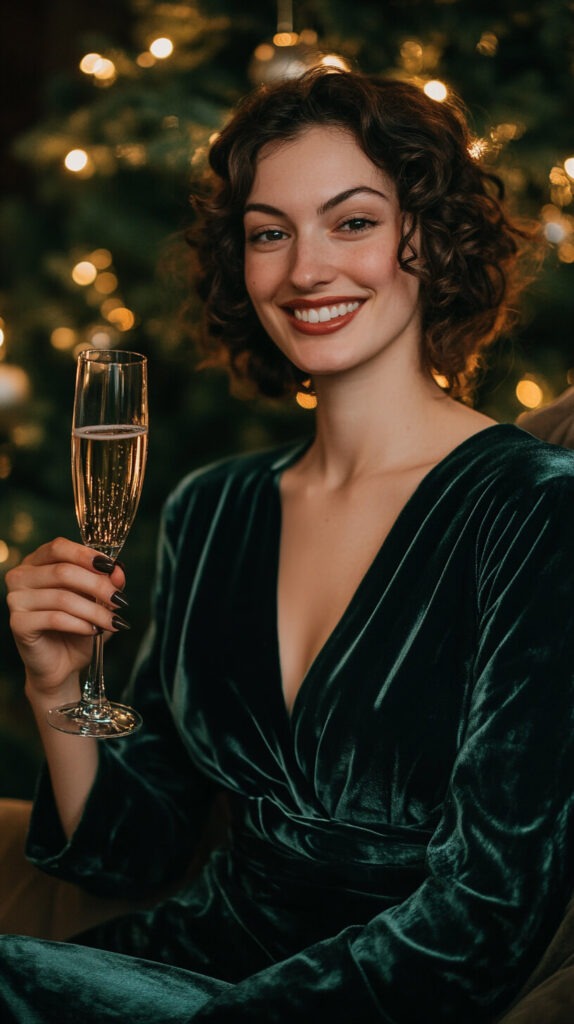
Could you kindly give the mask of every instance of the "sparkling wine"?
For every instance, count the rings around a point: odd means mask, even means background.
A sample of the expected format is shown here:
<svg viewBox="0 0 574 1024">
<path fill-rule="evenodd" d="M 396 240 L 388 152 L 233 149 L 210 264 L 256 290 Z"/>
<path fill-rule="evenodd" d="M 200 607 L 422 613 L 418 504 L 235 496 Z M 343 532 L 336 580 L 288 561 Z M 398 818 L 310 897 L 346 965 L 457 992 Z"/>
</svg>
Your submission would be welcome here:
<svg viewBox="0 0 574 1024">
<path fill-rule="evenodd" d="M 147 427 L 120 424 L 80 427 L 72 432 L 72 470 L 76 513 L 83 543 L 115 558 L 126 538 L 135 516 L 142 488 L 147 452 Z"/>
</svg>

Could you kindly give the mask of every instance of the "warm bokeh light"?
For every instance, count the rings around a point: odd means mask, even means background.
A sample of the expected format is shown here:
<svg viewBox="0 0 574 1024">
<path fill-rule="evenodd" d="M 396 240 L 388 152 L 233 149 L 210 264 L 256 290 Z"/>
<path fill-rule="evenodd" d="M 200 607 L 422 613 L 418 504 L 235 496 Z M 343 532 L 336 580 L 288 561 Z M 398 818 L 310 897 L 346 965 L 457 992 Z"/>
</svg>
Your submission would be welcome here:
<svg viewBox="0 0 574 1024">
<path fill-rule="evenodd" d="M 86 74 L 93 74 L 98 63 L 102 58 L 99 53 L 91 52 L 83 57 L 79 65 L 81 71 Z"/>
<path fill-rule="evenodd" d="M 270 61 L 274 57 L 275 51 L 272 45 L 268 43 L 263 43 L 258 45 L 254 52 L 254 58 L 259 61 L 263 62 Z"/>
<path fill-rule="evenodd" d="M 68 152 L 64 160 L 64 164 L 67 170 L 76 173 L 82 171 L 87 167 L 89 159 L 88 153 L 84 149 L 77 148 Z"/>
<path fill-rule="evenodd" d="M 439 80 L 430 80 L 424 85 L 423 90 L 428 97 L 438 102 L 443 102 L 448 97 L 448 90 L 445 84 Z"/>
<path fill-rule="evenodd" d="M 4 320 L 0 317 L 0 350 L 2 349 L 5 343 L 5 329 Z"/>
<path fill-rule="evenodd" d="M 523 378 L 516 385 L 515 393 L 518 400 L 525 408 L 532 409 L 536 408 L 543 403 L 543 391 L 539 384 L 534 380 L 530 378 Z"/>
<path fill-rule="evenodd" d="M 273 43 L 278 47 L 295 46 L 299 41 L 299 37 L 297 33 L 293 32 L 278 32 L 273 37 Z"/>
<path fill-rule="evenodd" d="M 95 250 L 89 254 L 89 259 L 98 270 L 103 270 L 110 266 L 112 262 L 112 253 L 107 249 L 101 248 Z"/>
<path fill-rule="evenodd" d="M 18 543 L 23 543 L 27 541 L 33 532 L 34 528 L 34 521 L 31 515 L 25 511 L 16 512 L 12 523 L 11 534 L 13 539 Z"/>
<path fill-rule="evenodd" d="M 27 373 L 22 367 L 12 364 L 2 363 L 0 366 L 0 407 L 4 408 L 19 404 L 24 401 L 28 397 L 30 389 L 30 380 Z"/>
<path fill-rule="evenodd" d="M 105 328 L 97 327 L 92 333 L 90 337 L 90 346 L 94 348 L 101 349 L 111 348 L 113 338 Z"/>
<path fill-rule="evenodd" d="M 498 47 L 498 38 L 494 33 L 486 31 L 482 33 L 481 37 L 476 46 L 477 51 L 484 56 L 493 57 L 496 55 Z"/>
<path fill-rule="evenodd" d="M 95 64 L 92 73 L 95 78 L 100 81 L 107 82 L 115 78 L 116 74 L 116 68 L 113 62 L 107 58 L 101 57 Z"/>
<path fill-rule="evenodd" d="M 172 40 L 167 37 L 158 37 L 150 44 L 149 49 L 152 55 L 157 59 L 163 60 L 169 57 L 173 53 L 174 47 Z"/>
<path fill-rule="evenodd" d="M 574 179 L 574 155 L 564 160 L 564 168 L 568 176 L 572 179 Z"/>
<path fill-rule="evenodd" d="M 349 65 L 343 58 L 336 54 L 325 54 L 320 61 L 320 66 L 329 67 L 344 71 L 349 71 Z"/>
<path fill-rule="evenodd" d="M 564 240 L 566 236 L 566 230 L 562 223 L 555 221 L 549 221 L 544 228 L 544 234 L 547 240 L 553 244 L 558 244 Z"/>
<path fill-rule="evenodd" d="M 443 375 L 438 373 L 434 373 L 433 376 L 436 383 L 443 390 L 449 388 L 449 383 L 447 377 Z"/>
<path fill-rule="evenodd" d="M 137 56 L 136 61 L 137 65 L 143 68 L 147 68 L 151 67 L 155 65 L 156 61 L 155 57 L 148 51 L 144 51 Z"/>
<path fill-rule="evenodd" d="M 111 294 L 118 287 L 118 280 L 116 275 L 109 271 L 105 271 L 98 274 L 94 282 L 94 287 L 99 294 L 106 295 Z"/>
<path fill-rule="evenodd" d="M 131 329 L 134 325 L 135 321 L 135 317 L 132 311 L 125 307 L 121 306 L 117 306 L 109 311 L 107 314 L 107 319 L 116 327 L 121 331 L 126 331 Z"/>
<path fill-rule="evenodd" d="M 488 141 L 484 138 L 477 138 L 472 141 L 468 147 L 468 152 L 472 159 L 479 161 L 483 158 L 488 151 L 489 147 Z"/>
<path fill-rule="evenodd" d="M 87 260 L 78 262 L 73 268 L 71 274 L 73 280 L 77 285 L 86 286 L 94 282 L 97 274 L 97 270 L 93 263 Z"/>
<path fill-rule="evenodd" d="M 10 552 L 9 548 L 5 541 L 0 540 L 0 563 L 4 563 L 8 561 L 9 556 Z"/>
<path fill-rule="evenodd" d="M 73 347 L 77 340 L 77 336 L 76 331 L 69 327 L 61 326 L 53 330 L 50 337 L 50 342 L 53 348 L 57 350 L 64 351 Z"/>
<path fill-rule="evenodd" d="M 302 387 L 308 390 L 301 390 L 296 393 L 295 398 L 296 402 L 302 409 L 311 410 L 317 407 L 317 398 L 314 392 L 310 389 L 312 384 L 311 377 L 302 382 Z"/>
<path fill-rule="evenodd" d="M 568 264 L 574 263 L 574 243 L 565 240 L 559 247 L 558 252 L 558 256 L 561 262 Z"/>
</svg>

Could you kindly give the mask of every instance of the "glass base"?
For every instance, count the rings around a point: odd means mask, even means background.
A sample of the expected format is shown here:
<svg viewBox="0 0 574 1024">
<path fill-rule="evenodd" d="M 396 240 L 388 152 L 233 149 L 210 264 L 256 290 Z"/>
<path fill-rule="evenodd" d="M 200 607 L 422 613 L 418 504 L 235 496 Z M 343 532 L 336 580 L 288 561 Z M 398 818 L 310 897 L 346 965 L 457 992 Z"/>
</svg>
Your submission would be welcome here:
<svg viewBox="0 0 574 1024">
<path fill-rule="evenodd" d="M 100 705 L 92 704 L 85 702 L 73 703 L 50 709 L 47 714 L 48 723 L 56 729 L 66 733 L 100 739 L 113 738 L 134 733 L 142 724 L 142 718 L 133 708 L 117 703 L 106 701 Z"/>
</svg>

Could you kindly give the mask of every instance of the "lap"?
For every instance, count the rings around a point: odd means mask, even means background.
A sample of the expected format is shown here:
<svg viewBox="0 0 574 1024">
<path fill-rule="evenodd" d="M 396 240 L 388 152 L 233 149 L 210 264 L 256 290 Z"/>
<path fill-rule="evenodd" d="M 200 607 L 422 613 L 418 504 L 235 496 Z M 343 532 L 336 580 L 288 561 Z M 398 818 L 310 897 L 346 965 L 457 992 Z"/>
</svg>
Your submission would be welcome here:
<svg viewBox="0 0 574 1024">
<path fill-rule="evenodd" d="M 165 965 L 74 945 L 19 936 L 0 936 L 0 960 L 2 967 L 0 982 L 0 1020 L 9 1020 L 16 1024 L 76 1024 L 79 1019 L 85 1024 L 103 1024 L 107 1021 L 132 1021 L 138 1024 L 156 1024 L 159 1018 L 163 1024 L 177 1024 L 190 1019 L 206 1002 L 222 993 L 228 986 L 225 982 Z"/>
<path fill-rule="evenodd" d="M 77 933 L 143 905 L 133 901 L 97 897 L 70 883 L 64 882 L 47 875 L 25 859 L 25 846 L 32 804 L 28 801 L 0 799 L 0 934 L 16 934 L 58 940 L 64 940 Z"/>
<path fill-rule="evenodd" d="M 32 804 L 25 801 L 0 799 L 0 945 L 3 968 L 14 959 L 0 998 L 10 998 L 10 985 L 15 985 L 13 999 L 23 1000 L 31 978 L 35 978 L 36 997 L 39 977 L 36 958 L 40 953 L 46 969 L 43 976 L 51 992 L 53 1015 L 34 1015 L 31 1007 L 25 1016 L 0 1017 L 30 1023 L 52 1021 L 63 1024 L 70 1006 L 70 1022 L 78 1019 L 75 1004 L 58 987 L 68 971 L 70 983 L 83 982 L 95 966 L 97 978 L 105 975 L 110 1000 L 121 999 L 126 983 L 125 956 L 76 945 L 64 946 L 61 941 L 125 914 L 148 907 L 150 902 L 104 899 L 86 892 L 79 887 L 44 874 L 26 860 L 24 851 Z M 573 900 L 557 933 L 526 987 L 510 1009 L 498 1019 L 498 1024 L 571 1024 L 574 1019 L 574 904 Z M 181 1019 L 183 995 L 192 1002 L 191 1010 L 185 1003 L 185 1013 L 189 1015 L 205 1001 L 222 991 L 226 983 L 184 970 L 130 957 L 128 963 L 140 965 L 131 977 L 141 979 L 141 993 L 146 993 L 139 1015 L 131 1018 L 138 1021 L 157 1020 L 157 1000 L 161 995 L 162 1016 L 165 999 L 174 1007 L 173 1017 L 161 1016 L 165 1021 Z M 57 941 L 35 943 L 33 937 Z M 55 965 L 53 985 L 48 976 Z M 94 1002 L 101 1014 L 101 1002 Z M 33 958 L 33 971 L 27 953 Z M 152 987 L 148 993 L 146 978 Z"/>
</svg>

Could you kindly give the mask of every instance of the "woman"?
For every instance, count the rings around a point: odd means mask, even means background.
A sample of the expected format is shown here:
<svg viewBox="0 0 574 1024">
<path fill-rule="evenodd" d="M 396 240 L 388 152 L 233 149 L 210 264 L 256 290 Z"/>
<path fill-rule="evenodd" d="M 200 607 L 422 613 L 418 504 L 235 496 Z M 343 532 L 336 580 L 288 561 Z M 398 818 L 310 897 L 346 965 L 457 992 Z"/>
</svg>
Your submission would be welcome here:
<svg viewBox="0 0 574 1024">
<path fill-rule="evenodd" d="M 211 150 L 213 189 L 198 200 L 200 253 L 210 335 L 233 370 L 276 396 L 310 381 L 318 399 L 315 435 L 298 446 L 224 461 L 186 478 L 168 502 L 163 521 L 152 630 L 139 660 L 129 698 L 141 709 L 146 727 L 134 737 L 104 745 L 60 735 L 44 724 L 48 707 L 75 699 L 93 628 L 116 631 L 124 581 L 122 568 L 63 538 L 45 545 L 7 576 L 13 632 L 26 666 L 26 689 L 44 739 L 48 764 L 34 810 L 27 855 L 43 869 L 104 894 L 139 897 L 179 876 L 192 856 L 214 795 L 224 790 L 230 815 L 230 842 L 215 851 L 197 877 L 159 905 L 101 925 L 66 946 L 13 936 L 1 939 L 0 1005 L 16 1020 L 173 1020 L 253 1022 L 490 1021 L 509 1005 L 541 957 L 565 912 L 573 875 L 574 609 L 572 604 L 574 456 L 510 426 L 501 426 L 458 401 L 483 349 L 507 323 L 518 285 L 519 254 L 528 237 L 505 216 L 493 180 L 469 157 L 467 128 L 456 107 L 436 104 L 413 86 L 350 74 L 319 71 L 251 96 L 223 131 Z"/>
</svg>

